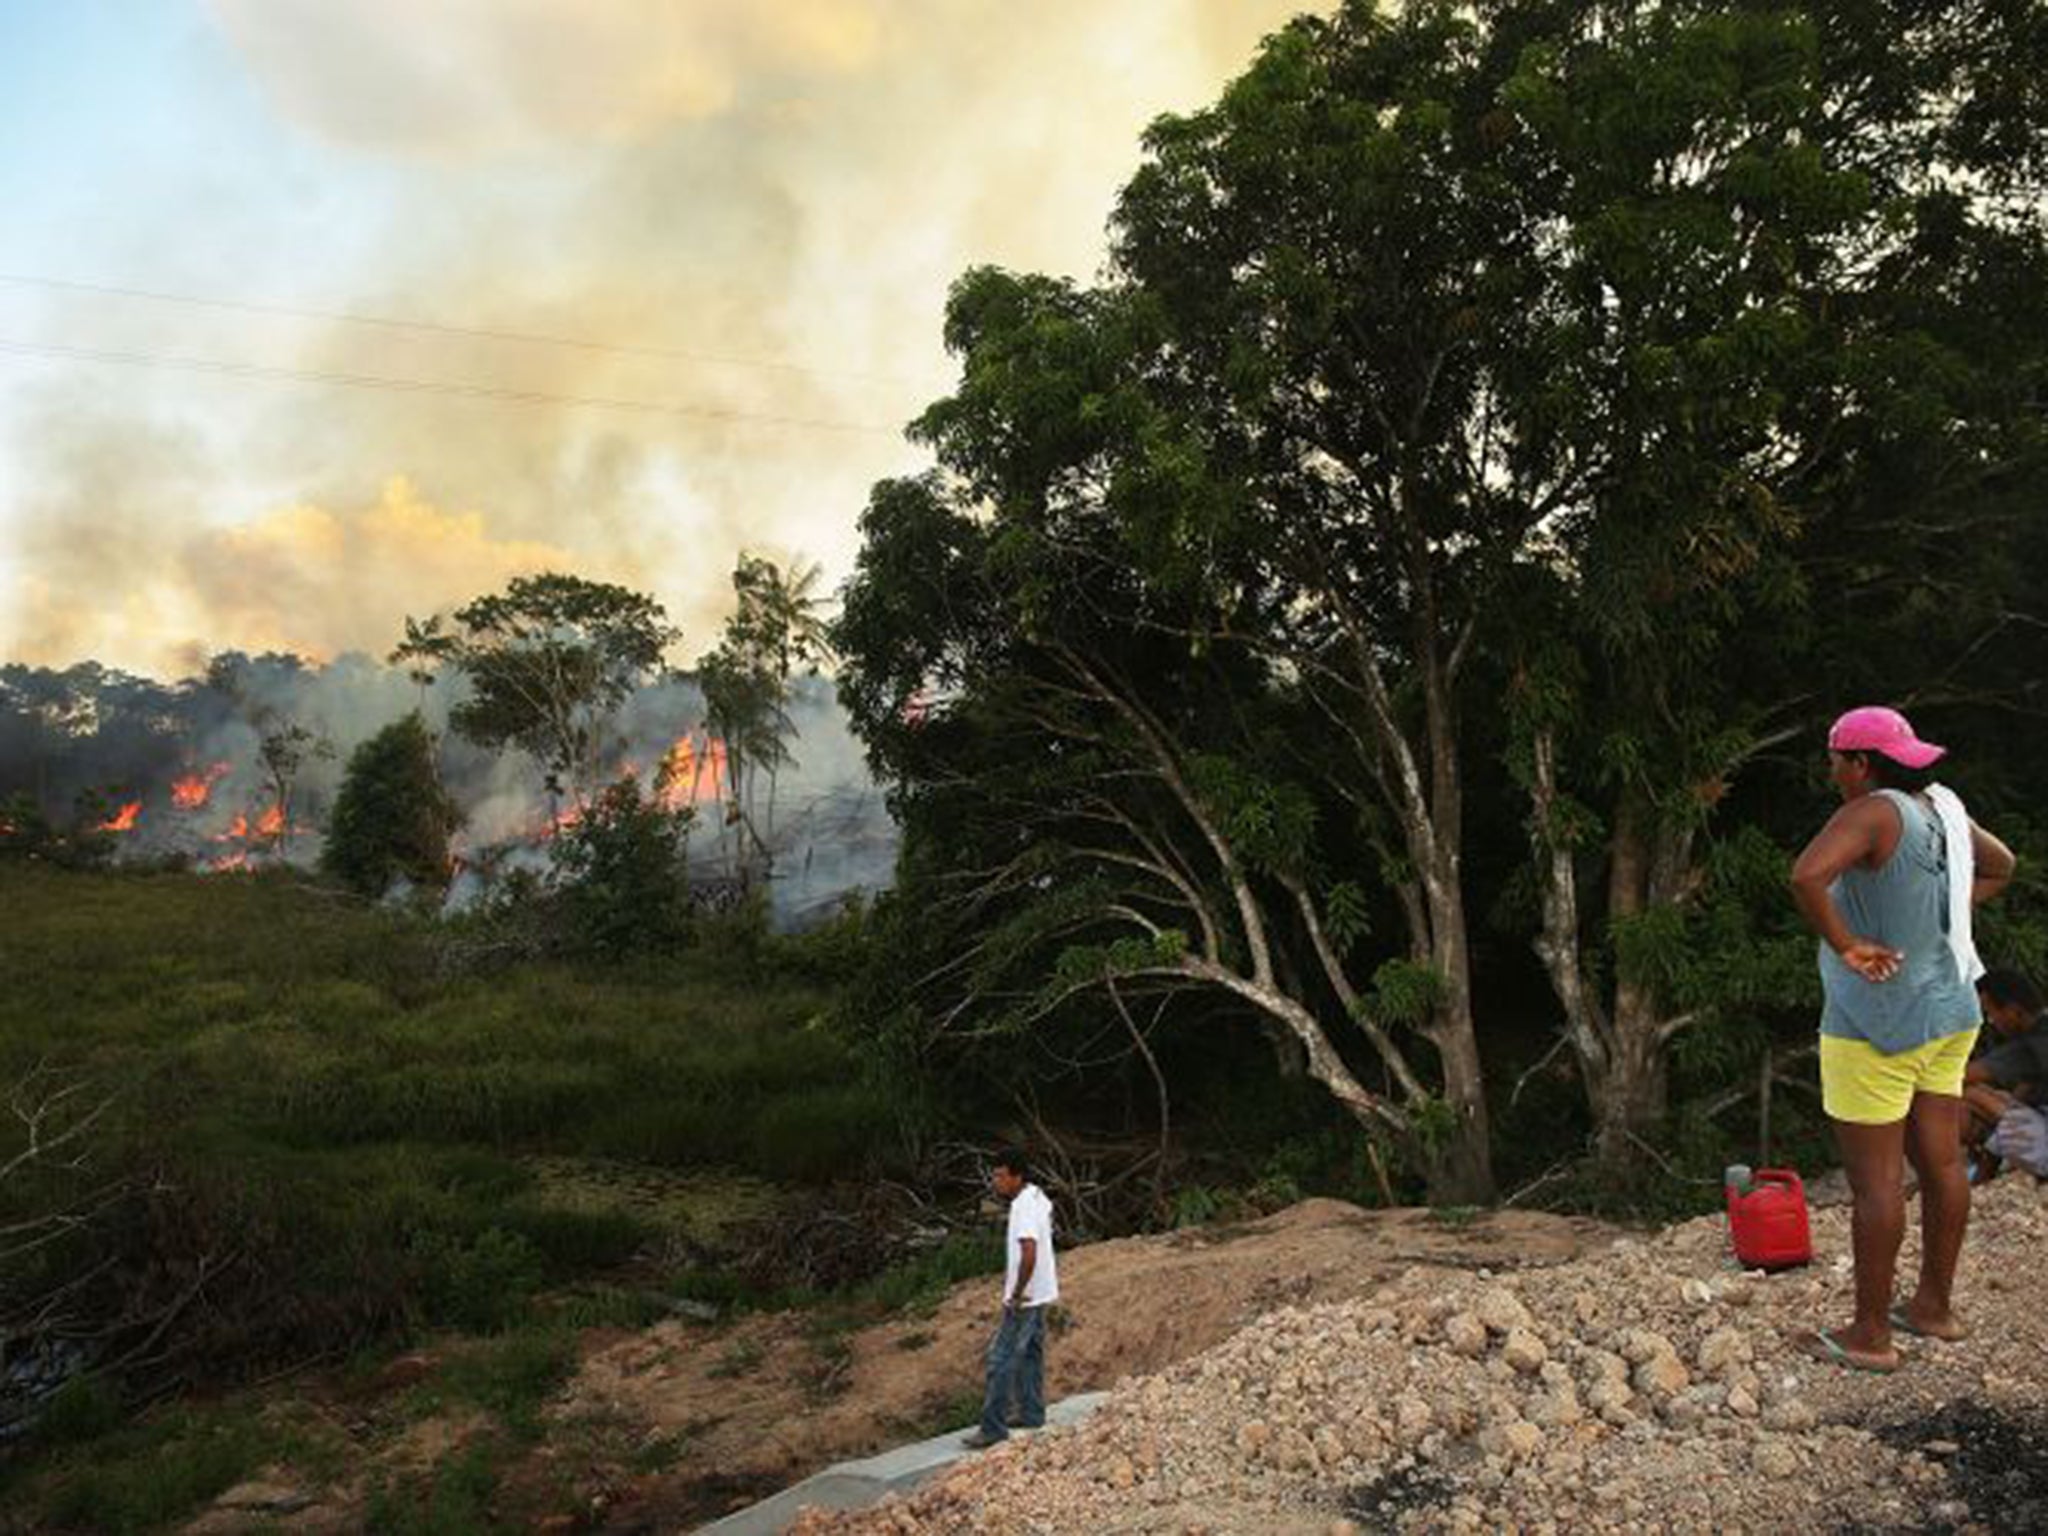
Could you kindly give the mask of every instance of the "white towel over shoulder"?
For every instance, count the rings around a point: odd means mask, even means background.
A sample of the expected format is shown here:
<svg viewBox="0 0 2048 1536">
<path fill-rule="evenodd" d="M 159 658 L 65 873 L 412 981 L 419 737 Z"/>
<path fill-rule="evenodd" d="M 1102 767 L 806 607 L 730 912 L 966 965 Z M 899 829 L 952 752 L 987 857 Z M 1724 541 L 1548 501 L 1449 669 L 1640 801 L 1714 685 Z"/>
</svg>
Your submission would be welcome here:
<svg viewBox="0 0 2048 1536">
<path fill-rule="evenodd" d="M 1961 977 L 1966 984 L 1974 983 L 1986 971 L 1973 942 L 1971 892 L 1974 881 L 1974 857 L 1969 816 L 1957 794 L 1942 784 L 1929 785 L 1926 796 L 1939 821 L 1944 837 L 1949 874 L 1949 942 Z"/>
</svg>

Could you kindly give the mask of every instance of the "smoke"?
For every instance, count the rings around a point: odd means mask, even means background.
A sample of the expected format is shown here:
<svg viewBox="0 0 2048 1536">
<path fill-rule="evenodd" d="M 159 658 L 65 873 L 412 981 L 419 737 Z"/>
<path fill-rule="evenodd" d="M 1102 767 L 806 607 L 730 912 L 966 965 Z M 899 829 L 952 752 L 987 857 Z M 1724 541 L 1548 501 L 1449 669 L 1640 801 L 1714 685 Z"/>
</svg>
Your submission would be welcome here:
<svg viewBox="0 0 2048 1536">
<path fill-rule="evenodd" d="M 950 384 L 939 328 L 947 285 L 978 261 L 1088 276 L 1102 259 L 1104 222 L 1152 115 L 1205 102 L 1293 6 L 1277 0 L 1157 0 L 1105 7 L 1078 0 L 797 0 L 747 7 L 716 0 L 450 0 L 446 3 L 214 0 L 214 40 L 225 81 L 193 82 L 194 103 L 244 101 L 263 129 L 223 119 L 206 175 L 100 198 L 114 231 L 74 254 L 85 274 L 150 286 L 640 348 L 573 347 L 82 295 L 2 293 L 10 336 L 355 377 L 472 383 L 554 397 L 552 404 L 78 365 L 12 372 L 0 397 L 7 517 L 19 526 L 15 603 L 0 603 L 0 654 L 60 665 L 83 654 L 162 674 L 190 664 L 198 641 L 334 656 L 385 650 L 393 607 L 427 612 L 492 588 L 536 551 L 660 596 L 700 654 L 731 605 L 727 577 L 741 548 L 800 550 L 837 583 L 856 555 L 856 520 L 873 480 L 922 466 L 897 429 Z M 394 476 L 442 518 L 475 516 L 466 533 L 380 523 Z M 370 608 L 363 594 L 396 583 L 403 601 Z M 596 399 L 683 408 L 656 412 L 571 403 Z"/>
<path fill-rule="evenodd" d="M 519 753 L 484 750 L 447 730 L 457 683 L 420 687 L 403 672 L 353 652 L 323 666 L 288 655 L 234 655 L 214 659 L 219 688 L 191 678 L 172 686 L 86 664 L 60 674 L 16 665 L 0 669 L 0 799 L 26 792 L 59 822 L 69 822 L 81 796 L 94 796 L 107 814 L 134 804 L 133 823 L 115 835 L 121 858 L 183 857 L 209 868 L 243 867 L 277 857 L 312 865 L 350 753 L 375 732 L 418 707 L 441 740 L 441 775 L 465 819 L 459 840 L 470 869 L 452 897 L 458 902 L 481 892 L 486 875 L 519 867 L 543 869 L 555 813 L 536 765 Z M 880 890 L 891 880 L 898 835 L 828 679 L 806 677 L 791 689 L 792 760 L 777 776 L 773 810 L 756 804 L 752 822 L 774 855 L 768 893 L 776 922 L 799 927 L 859 892 Z M 617 712 L 604 760 L 609 774 L 630 773 L 652 792 L 663 760 L 683 741 L 704 752 L 702 693 L 689 677 L 671 676 L 638 689 Z M 715 883 L 738 875 L 742 834 L 724 816 L 715 774 L 696 780 L 699 811 L 686 848 L 693 879 Z M 307 755 L 294 787 L 288 835 L 279 851 L 264 827 L 278 803 L 260 756 L 262 733 L 288 724 L 302 727 L 330 751 Z"/>
</svg>

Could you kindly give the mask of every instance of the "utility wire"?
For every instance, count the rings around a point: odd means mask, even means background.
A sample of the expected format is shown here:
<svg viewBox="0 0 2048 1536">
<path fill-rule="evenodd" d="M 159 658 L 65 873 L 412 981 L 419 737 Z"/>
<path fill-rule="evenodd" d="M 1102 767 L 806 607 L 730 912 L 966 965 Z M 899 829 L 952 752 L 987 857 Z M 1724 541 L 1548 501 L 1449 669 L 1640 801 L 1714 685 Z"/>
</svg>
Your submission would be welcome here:
<svg viewBox="0 0 2048 1536">
<path fill-rule="evenodd" d="M 207 358 L 183 357 L 25 342 L 0 338 L 0 355 L 59 359 L 178 370 L 230 377 L 281 380 L 410 393 L 436 394 L 520 404 L 581 406 L 681 417 L 855 433 L 898 434 L 901 426 L 850 421 L 785 416 L 718 407 L 601 396 L 568 395 L 457 381 L 441 381 L 262 365 Z"/>
<path fill-rule="evenodd" d="M 484 327 L 477 327 L 170 292 L 0 272 L 0 283 L 53 290 L 160 302 L 270 316 L 307 319 L 437 335 L 566 348 L 590 352 L 735 366 L 788 373 L 926 388 L 939 388 L 937 381 L 736 356 Z"/>
</svg>

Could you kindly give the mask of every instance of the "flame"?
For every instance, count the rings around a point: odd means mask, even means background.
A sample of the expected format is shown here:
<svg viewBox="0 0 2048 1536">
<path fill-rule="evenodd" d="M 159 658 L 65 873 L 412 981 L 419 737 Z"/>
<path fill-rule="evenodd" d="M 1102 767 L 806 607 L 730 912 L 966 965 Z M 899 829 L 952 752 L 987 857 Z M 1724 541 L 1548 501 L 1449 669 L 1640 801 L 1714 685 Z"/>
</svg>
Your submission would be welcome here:
<svg viewBox="0 0 2048 1536">
<path fill-rule="evenodd" d="M 205 867 L 210 872 L 252 872 L 254 867 L 248 853 L 240 851 L 220 856 L 208 862 Z"/>
<path fill-rule="evenodd" d="M 278 839 L 284 831 L 285 822 L 281 806 L 274 804 L 261 812 L 253 824 L 246 813 L 237 812 L 226 830 L 212 836 L 215 842 L 259 842 Z M 305 828 L 294 825 L 293 832 L 305 832 Z"/>
<path fill-rule="evenodd" d="M 171 789 L 172 804 L 176 810 L 189 811 L 201 808 L 206 804 L 216 783 L 231 770 L 228 762 L 215 762 L 202 772 L 196 772 L 174 780 Z"/>
<path fill-rule="evenodd" d="M 95 830 L 104 832 L 125 833 L 133 830 L 138 820 L 142 803 L 138 800 L 124 803 L 116 814 L 98 825 Z"/>
<path fill-rule="evenodd" d="M 701 754 L 690 735 L 686 733 L 677 739 L 664 756 L 656 776 L 655 793 L 661 805 L 672 812 L 720 798 L 727 775 L 727 753 L 723 740 L 707 737 Z"/>
</svg>

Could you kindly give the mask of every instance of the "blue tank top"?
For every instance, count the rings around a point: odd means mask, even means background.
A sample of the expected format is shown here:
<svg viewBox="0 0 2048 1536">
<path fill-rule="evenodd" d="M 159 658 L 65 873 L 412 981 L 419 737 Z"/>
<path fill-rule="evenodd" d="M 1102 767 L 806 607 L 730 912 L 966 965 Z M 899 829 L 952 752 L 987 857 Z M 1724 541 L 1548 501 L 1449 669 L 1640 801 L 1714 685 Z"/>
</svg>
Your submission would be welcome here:
<svg viewBox="0 0 2048 1536">
<path fill-rule="evenodd" d="M 1973 987 L 1961 974 L 1949 942 L 1947 847 L 1939 821 L 1913 796 L 1894 790 L 1880 790 L 1901 817 L 1901 835 L 1892 856 L 1878 869 L 1851 868 L 1829 890 L 1851 931 L 1902 952 L 1901 969 L 1889 980 L 1873 984 L 1854 972 L 1824 941 L 1819 945 L 1824 1002 L 1820 1031 L 1823 1035 L 1864 1040 L 1885 1054 L 1895 1054 L 1977 1026 L 1979 1010 Z"/>
</svg>

